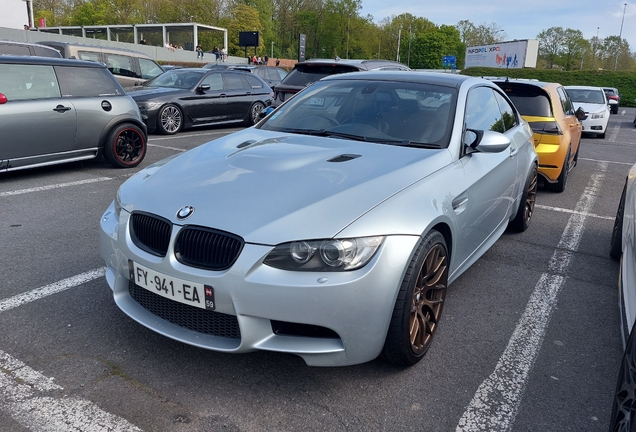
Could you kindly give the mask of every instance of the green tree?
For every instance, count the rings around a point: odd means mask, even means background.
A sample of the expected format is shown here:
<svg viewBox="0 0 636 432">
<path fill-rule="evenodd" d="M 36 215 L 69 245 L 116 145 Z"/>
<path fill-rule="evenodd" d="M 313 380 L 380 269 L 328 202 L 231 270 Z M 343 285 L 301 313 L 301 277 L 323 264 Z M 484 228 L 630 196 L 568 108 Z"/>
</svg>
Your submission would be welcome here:
<svg viewBox="0 0 636 432">
<path fill-rule="evenodd" d="M 565 30 L 561 27 L 551 27 L 550 29 L 544 30 L 537 35 L 537 38 L 539 42 L 539 55 L 544 57 L 547 61 L 548 67 L 553 68 L 558 62 L 559 55 L 562 51 L 565 37 Z"/>
</svg>

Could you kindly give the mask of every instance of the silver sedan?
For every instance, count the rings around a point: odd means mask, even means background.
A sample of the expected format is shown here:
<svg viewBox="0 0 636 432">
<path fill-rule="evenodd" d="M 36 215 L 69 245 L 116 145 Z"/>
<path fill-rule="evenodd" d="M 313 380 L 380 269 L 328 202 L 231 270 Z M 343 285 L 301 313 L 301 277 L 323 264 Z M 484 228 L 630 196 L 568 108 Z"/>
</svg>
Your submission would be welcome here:
<svg viewBox="0 0 636 432">
<path fill-rule="evenodd" d="M 101 220 L 101 254 L 107 264 L 106 279 L 121 310 L 141 324 L 165 336 L 202 348 L 231 353 L 263 350 L 299 354 L 309 365 L 336 366 L 362 363 L 380 356 L 399 365 L 415 365 L 426 353 L 440 322 L 448 285 L 489 249 L 508 227 L 519 232 L 527 228 L 533 212 L 537 185 L 537 159 L 529 127 L 499 87 L 485 80 L 452 74 L 401 72 L 342 73 L 314 83 L 251 128 L 208 143 L 144 169 L 123 184 Z"/>
</svg>

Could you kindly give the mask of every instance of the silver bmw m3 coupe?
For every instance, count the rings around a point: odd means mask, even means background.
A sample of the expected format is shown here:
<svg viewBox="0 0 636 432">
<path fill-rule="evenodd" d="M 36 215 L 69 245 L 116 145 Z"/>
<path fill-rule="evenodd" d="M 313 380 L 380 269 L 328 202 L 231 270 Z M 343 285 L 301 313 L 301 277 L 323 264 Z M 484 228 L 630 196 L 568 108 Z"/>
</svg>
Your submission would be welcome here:
<svg viewBox="0 0 636 432">
<path fill-rule="evenodd" d="M 414 365 L 425 355 L 440 324 L 448 286 L 484 253 L 508 227 L 519 232 L 527 229 L 534 209 L 537 184 L 537 157 L 533 146 L 532 131 L 503 92 L 487 80 L 452 74 L 380 71 L 333 75 L 309 86 L 262 119 L 257 125 L 208 143 L 144 169 L 123 184 L 101 220 L 101 254 L 107 265 L 106 278 L 119 308 L 141 324 L 165 336 L 206 349 L 229 353 L 263 350 L 297 354 L 309 365 L 338 366 L 362 363 L 380 356 L 397 365 Z"/>
</svg>

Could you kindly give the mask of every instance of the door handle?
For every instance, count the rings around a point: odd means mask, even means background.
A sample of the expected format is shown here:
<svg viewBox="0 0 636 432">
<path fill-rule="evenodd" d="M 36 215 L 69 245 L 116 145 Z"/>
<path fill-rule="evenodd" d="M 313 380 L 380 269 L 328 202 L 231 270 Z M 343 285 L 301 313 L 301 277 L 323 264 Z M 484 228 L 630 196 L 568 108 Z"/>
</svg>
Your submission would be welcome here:
<svg viewBox="0 0 636 432">
<path fill-rule="evenodd" d="M 58 105 L 53 110 L 59 113 L 62 113 L 71 110 L 71 108 L 70 107 L 66 107 L 62 105 Z"/>
<path fill-rule="evenodd" d="M 517 148 L 510 148 L 510 157 L 512 157 L 516 155 L 519 151 L 519 149 Z"/>
</svg>

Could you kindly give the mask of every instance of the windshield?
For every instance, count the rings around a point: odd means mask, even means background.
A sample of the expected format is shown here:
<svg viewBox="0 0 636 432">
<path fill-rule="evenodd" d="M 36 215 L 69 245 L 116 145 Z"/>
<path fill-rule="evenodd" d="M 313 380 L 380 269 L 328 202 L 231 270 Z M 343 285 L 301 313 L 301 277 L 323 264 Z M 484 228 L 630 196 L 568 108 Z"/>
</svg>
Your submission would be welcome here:
<svg viewBox="0 0 636 432">
<path fill-rule="evenodd" d="M 359 79 L 355 80 L 338 80 L 315 83 L 275 111 L 268 120 L 258 127 L 267 130 L 325 136 L 399 145 L 424 146 L 439 148 L 448 146 L 454 115 L 457 96 L 454 88 L 415 83 L 394 81 L 371 81 Z"/>
<path fill-rule="evenodd" d="M 145 84 L 145 86 L 154 88 L 159 87 L 173 88 L 190 89 L 195 87 L 203 76 L 204 72 L 203 71 L 181 70 L 177 69 L 168 71 L 158 76 Z"/>
<path fill-rule="evenodd" d="M 566 90 L 570 98 L 574 102 L 582 103 L 601 104 L 605 104 L 604 93 L 599 89 L 575 89 L 567 88 Z"/>
</svg>

